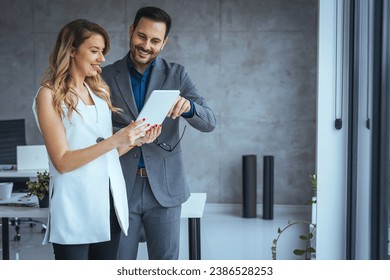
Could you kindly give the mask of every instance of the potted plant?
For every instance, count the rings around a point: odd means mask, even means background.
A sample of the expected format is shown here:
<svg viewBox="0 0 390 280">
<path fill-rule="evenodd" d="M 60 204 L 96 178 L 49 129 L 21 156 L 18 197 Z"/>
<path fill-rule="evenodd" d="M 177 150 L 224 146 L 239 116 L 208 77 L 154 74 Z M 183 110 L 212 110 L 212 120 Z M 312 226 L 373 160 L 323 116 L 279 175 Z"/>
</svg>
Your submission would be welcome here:
<svg viewBox="0 0 390 280">
<path fill-rule="evenodd" d="M 278 227 L 278 233 L 277 237 L 273 241 L 273 243 L 271 248 L 272 252 L 272 259 L 275 260 L 277 259 L 277 247 L 278 241 L 282 234 L 289 228 L 293 226 L 302 224 L 307 225 L 309 229 L 307 235 L 303 234 L 299 236 L 299 240 L 300 239 L 304 241 L 304 248 L 297 248 L 292 252 L 297 256 L 303 256 L 304 260 L 309 260 L 314 258 L 316 253 L 315 246 L 316 219 L 317 187 L 317 179 L 316 175 L 309 175 L 310 180 L 313 193 L 313 197 L 308 203 L 312 208 L 312 221 L 306 221 L 305 220 L 299 221 L 288 221 L 288 224 L 282 229 Z"/>
<path fill-rule="evenodd" d="M 31 180 L 27 182 L 27 186 L 29 194 L 30 195 L 34 195 L 38 197 L 38 201 L 41 208 L 47 208 L 49 204 L 49 188 L 50 176 L 48 171 L 40 172 L 38 170 L 37 175 L 37 180 Z"/>
</svg>

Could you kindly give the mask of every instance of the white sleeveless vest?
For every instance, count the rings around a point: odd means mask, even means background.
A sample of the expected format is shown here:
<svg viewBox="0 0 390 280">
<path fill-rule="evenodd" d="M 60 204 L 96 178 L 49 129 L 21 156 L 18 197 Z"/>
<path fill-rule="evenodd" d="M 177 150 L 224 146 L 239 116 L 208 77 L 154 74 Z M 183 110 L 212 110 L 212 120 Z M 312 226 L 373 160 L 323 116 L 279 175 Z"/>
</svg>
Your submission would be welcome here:
<svg viewBox="0 0 390 280">
<path fill-rule="evenodd" d="M 50 180 L 50 201 L 48 223 L 44 243 L 51 242 L 61 244 L 83 244 L 101 242 L 110 240 L 110 216 L 109 187 L 110 185 L 119 225 L 126 236 L 129 222 L 126 188 L 117 150 L 114 149 L 81 167 L 72 171 L 61 174 L 57 171 L 51 162 L 49 162 Z M 87 106 L 80 99 L 77 106 L 78 113 L 73 111 L 71 121 L 67 117 L 67 107 L 63 107 L 65 115 L 62 119 L 66 134 L 66 139 L 70 150 L 75 150 L 85 148 L 95 144 L 98 137 L 109 138 L 112 134 L 111 112 L 106 102 L 94 94 L 86 84 L 89 92 L 95 104 L 95 110 L 88 110 Z M 39 125 L 37 117 L 36 102 L 34 97 L 33 109 L 37 124 Z M 95 116 L 90 114 L 95 112 Z"/>
</svg>

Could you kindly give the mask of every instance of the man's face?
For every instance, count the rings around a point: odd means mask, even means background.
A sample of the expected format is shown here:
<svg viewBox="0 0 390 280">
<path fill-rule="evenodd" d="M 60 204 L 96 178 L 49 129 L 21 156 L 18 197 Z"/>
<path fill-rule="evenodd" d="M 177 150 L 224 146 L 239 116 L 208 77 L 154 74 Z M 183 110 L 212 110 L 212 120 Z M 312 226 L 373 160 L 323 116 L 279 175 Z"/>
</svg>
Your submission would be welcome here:
<svg viewBox="0 0 390 280">
<path fill-rule="evenodd" d="M 161 22 L 156 22 L 150 19 L 146 18 L 141 18 L 135 30 L 132 24 L 130 27 L 129 35 L 130 39 L 130 53 L 132 61 L 135 63 L 137 70 L 141 72 L 145 71 L 152 61 L 157 56 L 164 46 L 166 44 L 167 38 L 164 41 L 164 36 L 166 31 L 166 27 L 165 23 Z"/>
</svg>

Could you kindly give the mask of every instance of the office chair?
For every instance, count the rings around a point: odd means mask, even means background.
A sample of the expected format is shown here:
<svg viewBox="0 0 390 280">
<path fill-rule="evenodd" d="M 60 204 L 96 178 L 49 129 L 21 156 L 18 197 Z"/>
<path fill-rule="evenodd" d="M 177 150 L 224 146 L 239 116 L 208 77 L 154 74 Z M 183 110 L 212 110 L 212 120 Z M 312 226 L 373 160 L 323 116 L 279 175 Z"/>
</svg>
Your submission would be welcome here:
<svg viewBox="0 0 390 280">
<path fill-rule="evenodd" d="M 42 227 L 41 232 L 41 233 L 45 233 L 46 231 L 46 225 L 42 222 L 38 220 L 35 220 L 31 218 L 25 218 L 23 219 L 19 218 L 15 218 L 9 221 L 12 226 L 15 226 L 15 232 L 16 232 L 13 239 L 15 241 L 20 241 L 21 239 L 20 227 L 22 223 L 28 224 L 30 228 L 32 228 L 36 226 L 36 224 L 41 224 Z"/>
<path fill-rule="evenodd" d="M 16 169 L 17 159 L 17 146 L 26 145 L 25 128 L 25 119 L 15 119 L 13 120 L 0 120 L 0 169 L 4 168 L 7 169 Z M 10 220 L 11 225 L 15 226 L 16 233 L 14 237 L 15 242 L 21 240 L 20 227 L 23 223 L 27 223 L 30 227 L 34 227 L 38 223 L 42 224 L 42 232 L 46 231 L 46 225 L 40 221 L 29 218 L 25 219 L 15 218 Z M 28 182 L 29 178 L 0 178 L 0 182 L 10 182 L 10 181 L 14 183 L 13 192 L 27 192 L 26 182 Z"/>
<path fill-rule="evenodd" d="M 2 167 L 9 166 L 6 168 L 16 168 L 17 158 L 17 154 L 16 147 L 19 145 L 26 145 L 25 130 L 25 123 L 24 119 L 20 119 L 16 120 L 1 120 L 0 123 L 0 164 Z"/>
</svg>

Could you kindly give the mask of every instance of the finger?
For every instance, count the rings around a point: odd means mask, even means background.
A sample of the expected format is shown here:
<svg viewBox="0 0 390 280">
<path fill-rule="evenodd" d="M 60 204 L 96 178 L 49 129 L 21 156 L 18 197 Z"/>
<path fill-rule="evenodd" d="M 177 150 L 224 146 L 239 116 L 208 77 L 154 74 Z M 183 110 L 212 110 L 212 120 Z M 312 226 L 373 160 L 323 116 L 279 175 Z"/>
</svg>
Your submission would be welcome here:
<svg viewBox="0 0 390 280">
<path fill-rule="evenodd" d="M 140 120 L 134 122 L 134 121 L 133 119 L 129 125 L 135 127 L 139 126 L 146 123 L 145 121 L 147 120 L 144 118 Z"/>
<path fill-rule="evenodd" d="M 152 129 L 150 129 L 146 131 L 145 134 L 145 138 L 148 138 L 151 133 Z"/>
<path fill-rule="evenodd" d="M 156 127 L 153 132 L 153 135 L 151 140 L 153 141 L 161 134 L 162 126 L 161 124 L 157 126 Z"/>
<path fill-rule="evenodd" d="M 154 131 L 153 133 L 154 130 L 154 129 L 150 131 L 146 138 L 148 139 L 146 139 L 147 143 L 149 143 L 153 141 L 154 141 Z"/>
<path fill-rule="evenodd" d="M 183 105 L 185 101 L 185 99 L 184 98 L 180 98 L 182 99 L 178 101 L 172 113 L 172 118 L 174 119 L 179 116 L 180 116 L 180 113 L 182 109 Z"/>
<path fill-rule="evenodd" d="M 146 132 L 143 136 L 137 139 L 137 142 L 140 142 L 142 144 L 146 142 L 147 137 L 147 133 Z"/>
<path fill-rule="evenodd" d="M 191 104 L 190 101 L 184 98 L 182 98 L 182 101 L 181 106 L 177 114 L 177 116 L 181 116 L 184 113 L 189 112 L 191 108 Z"/>
<path fill-rule="evenodd" d="M 155 138 L 156 136 L 156 138 L 161 134 L 162 130 L 162 124 L 161 124 L 159 125 L 158 126 L 156 132 Z"/>
<path fill-rule="evenodd" d="M 155 125 L 149 130 L 148 131 L 146 137 L 146 142 L 149 143 L 153 142 L 157 137 L 158 129 L 159 125 Z"/>
<path fill-rule="evenodd" d="M 156 131 L 158 127 L 158 125 L 154 125 L 150 130 L 150 132 L 148 136 L 149 136 L 148 139 L 150 141 L 154 141 L 154 140 L 156 137 Z"/>
<path fill-rule="evenodd" d="M 180 98 L 182 97 L 178 96 L 175 102 L 171 107 L 167 115 L 167 117 L 171 117 L 175 108 L 177 105 L 177 103 L 182 99 Z"/>
<path fill-rule="evenodd" d="M 134 145 L 138 143 L 140 141 L 142 141 L 142 139 L 145 135 L 145 131 L 147 130 L 148 124 L 144 124 L 139 127 L 135 128 L 130 126 L 127 133 L 128 141 Z"/>
<path fill-rule="evenodd" d="M 185 101 L 183 105 L 183 112 L 182 110 L 181 114 L 184 113 L 189 112 L 191 108 L 191 104 L 189 100 L 185 99 Z"/>
<path fill-rule="evenodd" d="M 145 123 L 141 125 L 134 128 L 134 127 L 129 128 L 130 130 L 134 130 L 134 133 L 139 134 L 145 134 L 145 131 L 149 129 L 150 125 L 151 124 L 147 124 Z"/>
</svg>

